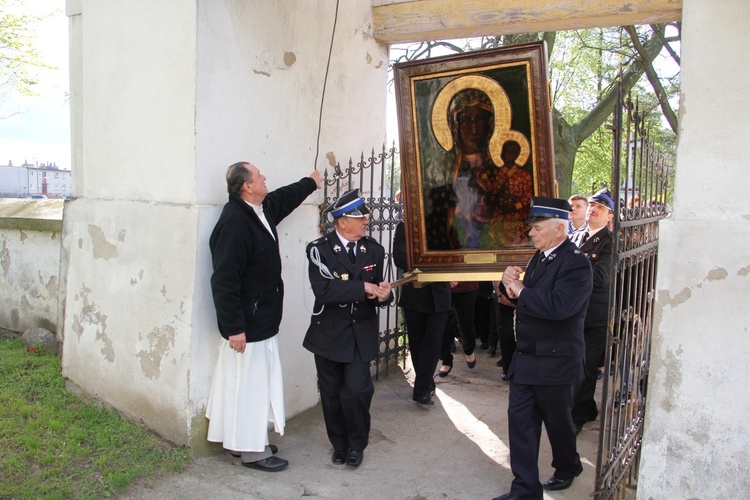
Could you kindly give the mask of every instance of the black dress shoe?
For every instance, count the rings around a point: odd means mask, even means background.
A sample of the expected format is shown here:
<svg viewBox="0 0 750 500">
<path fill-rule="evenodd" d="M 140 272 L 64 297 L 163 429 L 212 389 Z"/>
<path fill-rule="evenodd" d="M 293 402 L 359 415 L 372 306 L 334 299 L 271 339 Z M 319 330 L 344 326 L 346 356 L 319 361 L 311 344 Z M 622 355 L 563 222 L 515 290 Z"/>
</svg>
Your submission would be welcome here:
<svg viewBox="0 0 750 500">
<path fill-rule="evenodd" d="M 277 446 L 273 444 L 269 444 L 270 451 L 271 451 L 273 455 L 277 454 L 278 452 L 278 448 Z M 234 457 L 241 457 L 241 453 L 237 453 L 233 451 L 228 452 Z"/>
<path fill-rule="evenodd" d="M 550 491 L 554 491 L 563 490 L 569 488 L 576 477 L 582 473 L 583 469 L 582 465 L 579 465 L 579 468 L 575 475 L 567 479 L 559 479 L 553 475 L 547 482 L 543 484 L 543 489 Z"/>
<path fill-rule="evenodd" d="M 363 458 L 363 451 L 349 450 L 346 461 L 346 465 L 350 466 L 355 468 L 360 466 L 362 462 Z"/>
<path fill-rule="evenodd" d="M 493 500 L 543 500 L 543 496 L 536 496 L 530 497 L 518 496 L 511 493 L 506 493 L 506 494 L 493 498 Z"/>
<path fill-rule="evenodd" d="M 419 404 L 425 406 L 434 406 L 434 402 L 430 396 L 424 396 L 420 397 L 414 397 L 413 400 Z"/>
<path fill-rule="evenodd" d="M 242 465 L 246 467 L 269 472 L 273 472 L 280 471 L 284 469 L 288 466 L 288 461 L 272 455 L 272 456 L 258 461 L 252 462 L 242 462 Z"/>
<path fill-rule="evenodd" d="M 348 451 L 343 451 L 335 450 L 332 454 L 332 461 L 334 464 L 341 465 L 345 464 L 347 456 Z"/>
</svg>

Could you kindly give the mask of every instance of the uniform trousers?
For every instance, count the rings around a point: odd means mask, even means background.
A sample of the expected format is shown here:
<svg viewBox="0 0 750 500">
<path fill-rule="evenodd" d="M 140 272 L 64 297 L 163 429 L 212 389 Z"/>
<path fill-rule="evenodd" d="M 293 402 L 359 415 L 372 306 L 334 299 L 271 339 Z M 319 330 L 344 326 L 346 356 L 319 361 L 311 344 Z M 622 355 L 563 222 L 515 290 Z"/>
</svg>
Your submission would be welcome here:
<svg viewBox="0 0 750 500">
<path fill-rule="evenodd" d="M 539 469 L 538 464 L 542 422 L 544 424 L 552 450 L 552 466 L 555 470 L 554 476 L 560 479 L 568 479 L 577 475 L 580 471 L 581 463 L 576 447 L 576 436 L 571 416 L 574 385 L 530 385 L 514 383 L 511 377 L 508 413 L 509 441 L 511 467 L 514 477 L 511 488 L 511 495 L 522 497 L 542 497 L 543 488 L 539 478 Z"/>
<path fill-rule="evenodd" d="M 587 422 L 596 420 L 598 413 L 597 405 L 594 398 L 597 383 L 598 369 L 601 360 L 606 347 L 606 341 L 607 325 L 601 326 L 589 327 L 584 328 L 584 334 L 586 350 L 585 365 L 585 377 L 579 385 L 576 391 L 574 399 L 574 405 L 572 413 L 574 424 L 581 426 Z"/>
<path fill-rule="evenodd" d="M 374 391 L 374 387 L 369 367 L 371 362 L 362 360 L 359 351 L 355 348 L 354 361 L 350 363 L 335 362 L 315 354 L 315 360 L 324 418 L 329 439 L 335 451 L 344 451 L 348 450 L 363 451 L 368 444 L 371 419 L 369 411 Z"/>
</svg>

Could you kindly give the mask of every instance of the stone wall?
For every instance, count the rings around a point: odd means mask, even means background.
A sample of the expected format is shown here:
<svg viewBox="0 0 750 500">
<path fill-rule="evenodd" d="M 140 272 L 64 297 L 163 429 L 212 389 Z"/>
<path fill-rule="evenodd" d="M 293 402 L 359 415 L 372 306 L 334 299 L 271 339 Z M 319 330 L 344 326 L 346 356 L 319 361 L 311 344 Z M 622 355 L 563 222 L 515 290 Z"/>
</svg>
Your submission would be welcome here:
<svg viewBox="0 0 750 500">
<path fill-rule="evenodd" d="M 56 333 L 60 324 L 58 316 L 60 310 L 59 303 L 61 297 L 59 283 L 63 200 L 34 200 L 5 198 L 0 200 L 0 284 L 0 327 L 21 333 L 31 326 L 40 326 Z"/>
</svg>

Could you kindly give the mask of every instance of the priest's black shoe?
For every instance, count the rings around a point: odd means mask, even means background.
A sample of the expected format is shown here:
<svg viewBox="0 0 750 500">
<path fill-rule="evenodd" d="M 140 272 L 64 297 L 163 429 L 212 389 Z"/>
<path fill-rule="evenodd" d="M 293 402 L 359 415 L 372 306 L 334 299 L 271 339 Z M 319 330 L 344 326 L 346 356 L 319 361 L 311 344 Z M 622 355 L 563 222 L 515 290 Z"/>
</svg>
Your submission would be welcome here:
<svg viewBox="0 0 750 500">
<path fill-rule="evenodd" d="M 332 461 L 333 463 L 338 465 L 342 465 L 346 463 L 347 455 L 347 451 L 343 451 L 335 450 L 332 454 Z"/>
<path fill-rule="evenodd" d="M 346 464 L 347 465 L 355 468 L 360 466 L 362 462 L 363 458 L 363 451 L 350 450 L 347 455 Z"/>
<path fill-rule="evenodd" d="M 575 475 L 567 479 L 559 479 L 553 475 L 547 482 L 543 484 L 543 489 L 550 491 L 554 491 L 563 490 L 569 488 L 576 477 L 582 473 L 583 469 L 582 464 L 579 469 Z"/>
<path fill-rule="evenodd" d="M 273 472 L 280 471 L 284 469 L 288 466 L 288 461 L 272 455 L 265 459 L 253 462 L 242 462 L 242 465 L 246 467 L 269 472 Z"/>
</svg>

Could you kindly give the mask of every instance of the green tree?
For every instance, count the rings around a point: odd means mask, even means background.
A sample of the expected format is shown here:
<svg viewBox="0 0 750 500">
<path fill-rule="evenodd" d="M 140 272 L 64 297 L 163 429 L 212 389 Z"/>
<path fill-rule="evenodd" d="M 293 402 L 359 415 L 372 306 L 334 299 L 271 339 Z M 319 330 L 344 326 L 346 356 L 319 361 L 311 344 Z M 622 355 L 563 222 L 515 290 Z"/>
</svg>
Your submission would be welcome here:
<svg viewBox="0 0 750 500">
<path fill-rule="evenodd" d="M 25 4 L 24 0 L 0 0 L 0 119 L 17 114 L 20 110 L 9 110 L 4 109 L 5 102 L 18 95 L 24 96 L 35 95 L 34 87 L 37 83 L 37 71 L 42 68 L 51 68 L 44 64 L 38 52 L 33 44 L 35 30 L 39 23 L 45 17 L 28 14 L 24 8 Z"/>
</svg>

